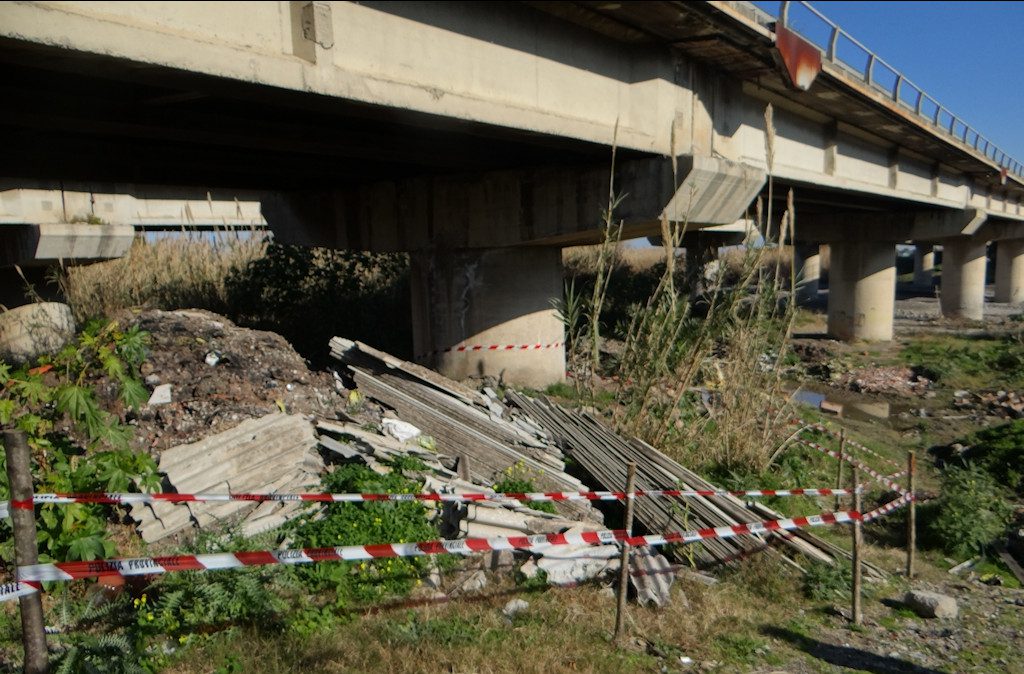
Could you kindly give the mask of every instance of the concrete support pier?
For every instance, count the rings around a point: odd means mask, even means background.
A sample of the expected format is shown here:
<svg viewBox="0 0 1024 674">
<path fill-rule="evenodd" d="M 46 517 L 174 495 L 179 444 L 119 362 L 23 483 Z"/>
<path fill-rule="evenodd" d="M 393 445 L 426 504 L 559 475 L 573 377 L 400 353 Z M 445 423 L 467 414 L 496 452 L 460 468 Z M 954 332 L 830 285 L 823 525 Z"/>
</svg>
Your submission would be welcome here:
<svg viewBox="0 0 1024 674">
<path fill-rule="evenodd" d="M 828 318 L 828 332 L 830 336 L 846 341 L 866 340 L 871 341 L 886 341 L 892 339 L 896 281 L 895 244 L 891 242 L 839 242 L 831 242 L 830 256 Z"/>
<path fill-rule="evenodd" d="M 1017 305 L 1024 304 L 1024 238 L 1018 239 L 1006 239 L 998 241 L 996 255 L 996 272 L 995 301 Z"/>
<path fill-rule="evenodd" d="M 935 255 L 933 246 L 930 244 L 917 244 L 915 248 L 914 261 L 914 272 L 913 283 L 915 287 L 931 289 L 933 285 Z"/>
<path fill-rule="evenodd" d="M 983 239 L 976 239 L 969 236 L 943 240 L 943 262 L 941 278 L 940 306 L 943 316 L 949 318 L 973 320 L 983 320 L 987 257 L 987 242 Z"/>
<path fill-rule="evenodd" d="M 817 299 L 820 288 L 820 246 L 816 243 L 798 243 L 794 250 L 794 264 L 796 268 L 797 276 L 796 300 L 798 304 L 803 305 L 813 302 Z"/>
<path fill-rule="evenodd" d="M 511 383 L 538 388 L 565 380 L 564 330 L 551 301 L 562 298 L 563 284 L 560 249 L 552 247 L 522 247 L 478 250 L 438 250 L 412 254 L 412 302 L 414 351 L 417 361 L 457 380 L 469 377 L 492 376 Z"/>
</svg>

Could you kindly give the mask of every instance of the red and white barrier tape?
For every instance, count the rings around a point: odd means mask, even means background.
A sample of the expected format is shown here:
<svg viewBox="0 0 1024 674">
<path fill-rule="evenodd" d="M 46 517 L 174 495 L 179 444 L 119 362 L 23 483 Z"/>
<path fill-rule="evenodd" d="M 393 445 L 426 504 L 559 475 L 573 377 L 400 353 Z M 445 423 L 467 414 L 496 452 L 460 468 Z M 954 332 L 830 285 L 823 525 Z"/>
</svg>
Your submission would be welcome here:
<svg viewBox="0 0 1024 674">
<path fill-rule="evenodd" d="M 870 455 L 893 466 L 901 466 L 898 462 L 877 452 L 846 436 L 845 443 L 856 449 L 860 452 Z M 811 424 L 805 426 L 804 430 L 811 430 L 818 431 L 837 439 L 841 436 L 831 429 L 821 424 Z"/>
<path fill-rule="evenodd" d="M 627 499 L 626 491 L 581 491 L 566 492 L 436 493 L 241 493 L 235 494 L 123 493 L 40 493 L 33 496 L 34 505 L 80 503 L 113 504 L 213 502 L 245 501 L 256 502 L 291 502 L 295 501 L 326 502 L 424 501 L 433 502 L 469 502 L 517 500 L 524 502 L 567 501 L 606 501 Z M 639 490 L 634 492 L 635 497 L 670 497 L 687 498 L 725 496 L 748 497 L 830 496 L 853 494 L 853 489 L 811 488 L 807 489 L 757 490 Z M 0 517 L 8 515 L 8 502 L 0 502 Z M 12 507 L 22 507 L 22 502 L 16 502 Z"/>
<path fill-rule="evenodd" d="M 911 501 L 915 500 L 915 496 L 911 493 L 907 492 L 898 498 L 862 515 L 862 521 L 866 523 L 890 513 L 905 506 L 909 505 Z"/>
<path fill-rule="evenodd" d="M 39 592 L 41 588 L 32 583 L 21 581 L 0 584 L 0 603 Z"/>
<path fill-rule="evenodd" d="M 905 489 L 897 483 L 863 463 L 845 454 L 841 456 L 839 453 L 824 446 L 818 443 L 802 439 L 798 439 L 798 443 L 826 454 L 834 458 L 842 460 L 853 465 L 873 478 L 877 481 L 902 495 L 907 493 Z"/>
<path fill-rule="evenodd" d="M 558 341 L 550 343 L 514 344 L 464 344 L 437 350 L 421 354 L 421 356 L 449 353 L 480 352 L 485 351 L 491 352 L 500 351 L 532 351 L 562 347 L 565 342 Z"/>
<path fill-rule="evenodd" d="M 440 540 L 410 543 L 344 546 L 340 547 L 225 553 L 37 564 L 18 568 L 18 582 L 0 586 L 0 601 L 9 600 L 36 590 L 32 583 L 75 580 L 94 577 L 150 575 L 181 571 L 216 570 L 276 564 L 302 564 L 332 561 L 355 561 L 381 558 L 412 557 L 442 554 L 465 554 L 502 550 L 543 550 L 553 547 L 569 545 L 624 543 L 634 547 L 692 543 L 712 538 L 729 538 L 855 521 L 861 518 L 860 513 L 843 511 L 812 516 L 791 518 L 666 534 L 628 537 L 622 530 L 453 540 Z"/>
</svg>

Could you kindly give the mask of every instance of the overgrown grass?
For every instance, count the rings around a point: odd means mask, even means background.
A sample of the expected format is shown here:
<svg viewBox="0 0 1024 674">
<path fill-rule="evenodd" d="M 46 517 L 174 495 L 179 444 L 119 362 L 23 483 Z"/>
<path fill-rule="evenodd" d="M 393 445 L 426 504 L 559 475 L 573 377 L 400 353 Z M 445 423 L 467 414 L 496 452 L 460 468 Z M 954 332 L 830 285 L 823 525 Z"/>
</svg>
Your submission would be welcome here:
<svg viewBox="0 0 1024 674">
<path fill-rule="evenodd" d="M 689 227 L 687 221 L 661 221 L 661 260 L 655 264 L 645 252 L 646 277 L 621 262 L 626 255 L 619 246 L 621 227 L 613 215 L 618 198 L 612 189 L 603 219 L 604 243 L 572 259 L 577 271 L 585 269 L 586 275 L 573 277 L 559 311 L 566 326 L 569 368 L 582 403 L 593 404 L 597 396 L 593 374 L 616 374 L 616 406 L 612 411 L 614 423 L 623 432 L 639 437 L 695 467 L 711 466 L 765 470 L 786 432 L 789 402 L 782 389 L 782 377 L 794 316 L 793 304 L 783 297 L 795 286 L 791 252 L 787 261 L 780 252 L 793 237 L 794 213 L 791 194 L 783 219 L 774 223 L 771 208 L 762 209 L 760 200 L 754 219 L 768 245 L 745 247 L 712 274 L 688 261 L 690 270 L 681 269 L 679 250 Z M 603 364 L 598 357 L 604 337 L 619 336 L 623 347 Z M 770 106 L 766 112 L 766 155 L 770 174 L 774 151 L 774 130 Z M 711 404 L 705 407 L 695 387 L 711 391 Z M 774 204 L 772 182 L 769 178 L 767 204 Z"/>
<path fill-rule="evenodd" d="M 231 279 L 266 254 L 267 244 L 257 232 L 206 235 L 197 233 L 161 238 L 154 241 L 137 238 L 124 257 L 91 265 L 71 267 L 65 271 L 64 292 L 79 321 L 102 316 L 112 316 L 130 308 L 158 308 L 162 309 L 201 308 L 223 313 L 230 307 L 233 295 Z"/>
<path fill-rule="evenodd" d="M 317 366 L 328 363 L 328 340 L 337 334 L 357 339 L 404 357 L 410 357 L 411 340 L 408 256 L 396 254 L 376 254 L 284 245 L 266 241 L 253 233 L 247 234 L 183 235 L 151 241 L 138 238 L 125 257 L 93 265 L 68 269 L 62 283 L 68 301 L 79 320 L 100 316 L 114 316 L 131 309 L 206 309 L 226 316 L 240 325 L 277 332 Z"/>
<path fill-rule="evenodd" d="M 926 376 L 935 380 L 941 385 L 950 388 L 976 389 L 998 387 L 1019 388 L 1024 387 L 1024 333 L 1018 333 L 999 338 L 971 338 L 946 335 L 936 335 L 913 340 L 902 351 L 901 358 L 909 365 L 920 368 Z"/>
</svg>

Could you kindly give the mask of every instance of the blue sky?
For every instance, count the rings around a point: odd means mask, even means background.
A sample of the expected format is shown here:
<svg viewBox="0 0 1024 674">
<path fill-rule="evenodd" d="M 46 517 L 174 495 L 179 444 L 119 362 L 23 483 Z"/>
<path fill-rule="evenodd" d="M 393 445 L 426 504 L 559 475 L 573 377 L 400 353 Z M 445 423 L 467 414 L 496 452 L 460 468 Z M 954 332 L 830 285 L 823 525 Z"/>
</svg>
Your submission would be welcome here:
<svg viewBox="0 0 1024 674">
<path fill-rule="evenodd" d="M 1015 159 L 1024 163 L 1024 48 L 1020 37 L 1024 34 L 1024 2 L 869 2 L 826 1 L 812 3 L 814 7 L 891 65 Z M 779 2 L 754 2 L 763 9 L 776 16 Z"/>
</svg>

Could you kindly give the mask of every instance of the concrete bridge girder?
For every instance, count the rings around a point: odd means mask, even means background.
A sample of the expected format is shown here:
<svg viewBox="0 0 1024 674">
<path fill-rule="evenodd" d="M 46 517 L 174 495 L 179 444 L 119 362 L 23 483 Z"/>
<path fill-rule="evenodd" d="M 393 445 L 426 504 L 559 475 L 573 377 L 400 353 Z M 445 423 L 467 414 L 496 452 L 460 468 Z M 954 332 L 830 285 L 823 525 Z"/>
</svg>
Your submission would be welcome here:
<svg viewBox="0 0 1024 674">
<path fill-rule="evenodd" d="M 268 195 L 263 212 L 279 239 L 301 244 L 365 249 L 375 251 L 413 251 L 414 342 L 417 358 L 452 377 L 493 376 L 532 386 L 563 379 L 565 361 L 560 324 L 553 304 L 562 294 L 560 247 L 599 242 L 611 192 L 622 196 L 610 218 L 623 224 L 627 239 L 661 230 L 662 216 L 679 221 L 717 240 L 732 242 L 748 234 L 733 227 L 765 184 L 765 172 L 719 158 L 681 157 L 674 162 L 666 158 L 627 161 L 616 167 L 614 189 L 608 167 L 511 171 L 483 175 L 418 179 L 323 192 Z M 541 344 L 543 348 L 518 348 Z"/>
<path fill-rule="evenodd" d="M 764 171 L 719 158 L 681 157 L 675 162 L 665 157 L 624 161 L 615 168 L 614 187 L 608 166 L 508 171 L 469 176 L 439 177 L 380 183 L 327 191 L 273 194 L 264 199 L 263 212 L 279 239 L 292 243 L 362 249 L 376 251 L 412 251 L 430 248 L 478 249 L 525 245 L 572 246 L 599 242 L 612 193 L 619 198 L 610 219 L 623 222 L 623 238 L 633 238 L 660 232 L 662 216 L 694 228 L 730 225 L 740 219 L 766 182 Z"/>
</svg>

